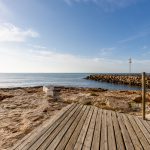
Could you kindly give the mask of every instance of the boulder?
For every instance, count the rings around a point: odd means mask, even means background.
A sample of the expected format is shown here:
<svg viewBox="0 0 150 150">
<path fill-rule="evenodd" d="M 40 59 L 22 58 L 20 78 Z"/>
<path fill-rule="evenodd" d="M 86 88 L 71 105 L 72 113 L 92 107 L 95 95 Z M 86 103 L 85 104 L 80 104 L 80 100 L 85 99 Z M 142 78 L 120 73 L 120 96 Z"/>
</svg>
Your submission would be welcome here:
<svg viewBox="0 0 150 150">
<path fill-rule="evenodd" d="M 142 96 L 140 95 L 135 94 L 137 95 L 132 95 L 132 100 L 137 103 L 141 103 L 142 101 Z"/>
<path fill-rule="evenodd" d="M 113 108 L 113 110 L 119 110 L 117 109 L 121 110 L 119 109 L 127 111 L 129 108 L 130 110 L 130 106 L 127 101 L 121 101 L 117 99 L 113 98 L 108 98 L 106 101 L 106 105 L 111 108 Z"/>
<path fill-rule="evenodd" d="M 134 94 L 136 95 L 132 95 L 132 100 L 136 103 L 142 103 L 142 95 L 140 95 Z M 149 95 L 146 95 L 146 102 L 149 102 L 150 100 L 150 99 Z"/>
<path fill-rule="evenodd" d="M 78 101 L 79 100 L 78 102 L 85 105 L 91 105 L 92 99 L 93 98 L 89 98 L 82 96 L 84 97 L 79 97 Z"/>
</svg>

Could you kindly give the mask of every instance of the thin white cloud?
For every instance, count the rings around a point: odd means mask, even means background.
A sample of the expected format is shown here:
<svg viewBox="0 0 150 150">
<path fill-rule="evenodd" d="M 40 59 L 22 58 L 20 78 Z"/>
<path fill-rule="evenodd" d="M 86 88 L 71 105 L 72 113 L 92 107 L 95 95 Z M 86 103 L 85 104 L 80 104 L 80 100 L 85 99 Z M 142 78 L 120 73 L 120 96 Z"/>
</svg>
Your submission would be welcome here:
<svg viewBox="0 0 150 150">
<path fill-rule="evenodd" d="M 4 1 L 0 0 L 0 17 L 1 19 L 5 17 L 12 15 L 11 14 L 10 10 L 8 9 L 4 3 Z"/>
<path fill-rule="evenodd" d="M 150 60 L 146 59 L 142 60 L 134 59 L 133 62 L 139 64 L 148 64 L 149 65 L 150 64 Z"/>
<path fill-rule="evenodd" d="M 60 53 L 52 50 L 44 49 L 36 49 L 32 47 L 21 47 L 13 47 L 10 49 L 6 44 L 4 48 L 0 46 L 0 72 L 128 72 L 128 60 L 126 59 L 110 59 L 102 57 L 94 56 L 96 57 L 85 57 L 71 54 L 67 53 Z M 132 71 L 135 72 L 140 72 L 144 71 L 149 72 L 149 68 L 150 60 L 147 59 L 139 60 L 134 59 L 133 62 L 132 67 Z M 4 68 L 4 62 L 7 62 Z M 17 42 L 16 45 L 18 45 Z"/>
<path fill-rule="evenodd" d="M 83 57 L 75 55 L 70 54 L 66 54 L 58 53 L 53 51 L 45 50 L 32 50 L 30 55 L 34 60 L 35 62 L 41 60 L 39 61 L 46 63 L 44 64 L 49 64 L 52 72 L 53 72 L 54 67 L 56 67 L 55 70 L 57 72 L 99 72 L 128 72 L 128 61 L 125 59 L 110 59 L 102 57 Z M 148 72 L 148 67 L 147 63 L 150 62 L 150 60 L 134 60 L 133 67 L 133 71 L 138 72 L 140 72 L 146 70 L 146 68 Z M 51 64 L 53 64 L 53 66 L 50 65 Z M 140 68 L 137 66 L 141 66 Z M 112 49 L 114 48 L 109 48 Z"/>
<path fill-rule="evenodd" d="M 118 41 L 118 43 L 125 43 L 138 39 L 143 37 L 148 36 L 150 35 L 150 31 L 146 31 L 148 32 L 141 32 L 137 34 L 122 40 Z"/>
<path fill-rule="evenodd" d="M 34 58 L 35 62 L 41 60 L 39 61 L 46 63 L 44 64 L 49 64 L 49 71 L 55 72 L 106 72 L 111 71 L 109 72 L 117 71 L 117 66 L 118 66 L 122 65 L 122 61 L 106 59 L 102 58 L 94 57 L 83 57 L 66 53 L 66 54 L 59 53 L 52 51 L 32 51 L 31 54 L 32 58 Z M 121 69 L 122 71 L 124 70 L 122 69 Z M 119 68 L 121 68 L 120 66 Z"/>
<path fill-rule="evenodd" d="M 133 63 L 132 67 L 134 70 L 138 70 L 139 73 L 144 72 L 150 73 L 149 67 L 150 61 L 150 59 L 133 59 Z"/>
<path fill-rule="evenodd" d="M 42 50 L 40 49 L 44 50 L 48 48 L 47 47 L 40 45 L 38 45 L 28 44 L 28 46 L 33 48 L 35 49 L 39 49 Z"/>
<path fill-rule="evenodd" d="M 140 56 L 146 57 L 149 57 L 150 55 L 150 51 L 145 51 L 147 52 L 142 52 L 144 53 Z"/>
<path fill-rule="evenodd" d="M 144 50 L 148 48 L 149 47 L 145 45 L 141 48 Z"/>
<path fill-rule="evenodd" d="M 70 5 L 71 7 L 72 3 L 71 0 L 63 0 L 68 4 L 66 5 Z"/>
<path fill-rule="evenodd" d="M 108 48 L 104 48 L 100 49 L 99 56 L 104 56 L 102 57 L 109 56 L 112 54 L 113 50 L 115 50 L 115 47 L 112 47 Z"/>
<path fill-rule="evenodd" d="M 31 29 L 24 30 L 10 23 L 1 23 L 0 26 L 0 42 L 23 42 L 27 40 L 27 38 L 35 38 L 39 36 L 39 34 Z"/>
<path fill-rule="evenodd" d="M 28 47 L 20 48 L 12 47 L 11 50 L 6 46 L 6 47 L 0 47 L 0 54 L 1 52 L 0 59 L 0 72 L 117 72 L 117 70 L 122 71 L 123 73 L 123 68 L 126 69 L 121 65 L 123 65 L 122 61 L 118 60 L 108 59 L 96 57 L 84 57 L 67 53 L 59 53 L 52 50 L 48 50 L 32 49 L 28 49 Z M 3 68 L 3 62 L 7 62 Z"/>
<path fill-rule="evenodd" d="M 139 1 L 143 1 L 141 0 L 63 0 L 69 5 L 71 5 L 75 3 L 92 3 L 97 5 L 103 9 L 103 10 L 108 11 L 112 11 L 116 9 L 123 8 L 133 4 L 135 4 Z"/>
</svg>

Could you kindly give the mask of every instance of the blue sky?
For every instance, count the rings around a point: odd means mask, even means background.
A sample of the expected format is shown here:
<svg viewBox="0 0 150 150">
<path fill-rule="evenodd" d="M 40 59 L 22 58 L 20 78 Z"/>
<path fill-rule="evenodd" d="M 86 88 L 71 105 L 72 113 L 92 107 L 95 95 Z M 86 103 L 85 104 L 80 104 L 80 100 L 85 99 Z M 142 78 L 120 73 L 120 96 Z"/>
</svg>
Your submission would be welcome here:
<svg viewBox="0 0 150 150">
<path fill-rule="evenodd" d="M 132 72 L 141 72 L 143 71 L 150 72 L 150 0 L 43 0 L 0 0 L 0 72 L 128 72 L 128 59 L 131 57 L 133 61 L 132 68 Z"/>
</svg>

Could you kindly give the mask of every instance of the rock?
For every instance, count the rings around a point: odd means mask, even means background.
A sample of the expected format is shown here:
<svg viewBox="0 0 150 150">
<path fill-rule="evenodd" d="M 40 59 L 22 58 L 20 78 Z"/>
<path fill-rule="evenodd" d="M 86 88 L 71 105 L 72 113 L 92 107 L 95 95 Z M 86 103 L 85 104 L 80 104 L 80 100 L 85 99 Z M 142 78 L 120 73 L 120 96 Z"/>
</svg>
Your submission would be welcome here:
<svg viewBox="0 0 150 150">
<path fill-rule="evenodd" d="M 142 95 L 132 95 L 132 101 L 134 101 L 136 103 L 142 103 Z M 149 96 L 147 94 L 146 98 L 146 102 L 149 102 L 150 100 Z"/>
<path fill-rule="evenodd" d="M 142 96 L 140 95 L 132 95 L 132 101 L 136 102 L 137 103 L 141 103 L 142 101 Z"/>
<path fill-rule="evenodd" d="M 85 79 L 89 80 L 102 81 L 110 83 L 121 84 L 136 86 L 141 86 L 141 74 L 129 74 L 125 75 L 115 74 L 94 74 L 96 75 L 91 75 L 86 77 Z M 150 88 L 150 76 L 147 76 L 146 79 L 146 86 Z"/>
<path fill-rule="evenodd" d="M 110 98 L 106 100 L 106 105 L 110 108 L 115 109 L 113 110 L 118 110 L 118 109 L 126 111 L 130 109 L 130 104 L 129 106 L 128 102 L 124 101 L 122 101 L 112 98 Z"/>
<path fill-rule="evenodd" d="M 93 98 L 80 97 L 78 102 L 85 105 L 91 105 L 92 99 Z"/>
</svg>

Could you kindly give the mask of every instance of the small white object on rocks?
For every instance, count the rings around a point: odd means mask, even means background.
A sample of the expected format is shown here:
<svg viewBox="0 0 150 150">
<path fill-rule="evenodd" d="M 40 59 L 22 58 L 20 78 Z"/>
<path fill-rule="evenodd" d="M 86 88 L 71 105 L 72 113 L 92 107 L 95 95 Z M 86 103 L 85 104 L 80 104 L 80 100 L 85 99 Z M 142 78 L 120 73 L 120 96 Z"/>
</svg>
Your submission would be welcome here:
<svg viewBox="0 0 150 150">
<path fill-rule="evenodd" d="M 46 96 L 54 96 L 54 87 L 52 86 L 43 86 L 43 90 L 46 94 Z"/>
</svg>

